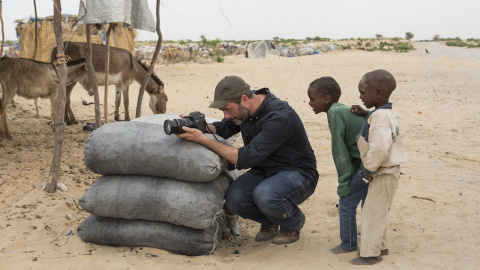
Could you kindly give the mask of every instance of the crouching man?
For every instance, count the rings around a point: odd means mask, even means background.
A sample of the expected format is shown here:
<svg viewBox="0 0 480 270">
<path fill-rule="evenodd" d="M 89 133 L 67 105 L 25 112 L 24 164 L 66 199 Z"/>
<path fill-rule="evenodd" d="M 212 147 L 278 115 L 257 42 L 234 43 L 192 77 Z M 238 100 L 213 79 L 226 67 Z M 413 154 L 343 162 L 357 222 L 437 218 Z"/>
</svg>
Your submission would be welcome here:
<svg viewBox="0 0 480 270">
<path fill-rule="evenodd" d="M 251 90 L 249 85 L 242 79 L 236 76 L 227 76 L 218 83 L 215 89 L 214 101 L 210 104 L 210 108 L 220 109 L 224 114 L 224 120 L 208 125 L 210 131 L 226 139 L 240 132 L 245 146 L 238 148 L 223 144 L 207 137 L 198 129 L 183 127 L 184 133 L 176 136 L 204 145 L 240 169 L 250 169 L 238 178 L 229 187 L 225 196 L 227 209 L 232 213 L 257 222 L 261 224 L 260 230 L 257 234 L 255 240 L 259 242 L 271 240 L 278 245 L 296 242 L 300 236 L 300 231 L 304 225 L 306 218 L 298 206 L 313 194 L 318 180 L 318 173 L 316 167 L 316 159 L 302 122 L 298 115 L 288 103 L 277 98 L 266 88 L 255 91 Z"/>
</svg>

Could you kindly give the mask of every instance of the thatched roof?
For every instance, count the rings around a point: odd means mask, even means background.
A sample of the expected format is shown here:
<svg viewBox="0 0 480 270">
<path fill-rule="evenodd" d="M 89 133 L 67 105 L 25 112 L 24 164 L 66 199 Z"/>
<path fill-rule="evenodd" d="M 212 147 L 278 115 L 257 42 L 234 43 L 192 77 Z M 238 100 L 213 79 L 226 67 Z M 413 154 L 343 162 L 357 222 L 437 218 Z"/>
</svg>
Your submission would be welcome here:
<svg viewBox="0 0 480 270">
<path fill-rule="evenodd" d="M 44 18 L 38 18 L 37 23 L 37 51 L 34 60 L 46 62 L 50 62 L 50 57 L 52 49 L 56 46 L 55 39 L 55 35 L 53 29 L 53 16 L 49 16 Z M 18 35 L 19 57 L 33 59 L 35 50 L 35 18 L 15 20 L 17 24 L 16 29 Z M 134 43 L 137 33 L 135 29 L 127 28 L 118 23 L 116 27 L 112 32 L 110 45 L 116 47 L 127 49 L 133 54 L 134 50 Z M 63 37 L 64 41 L 81 42 L 86 42 L 86 24 L 78 25 L 76 31 L 71 31 L 72 27 L 77 21 L 77 15 L 62 15 L 62 21 Z M 108 25 L 106 23 L 104 31 L 101 26 L 90 26 L 91 37 L 92 43 L 102 44 Z"/>
</svg>

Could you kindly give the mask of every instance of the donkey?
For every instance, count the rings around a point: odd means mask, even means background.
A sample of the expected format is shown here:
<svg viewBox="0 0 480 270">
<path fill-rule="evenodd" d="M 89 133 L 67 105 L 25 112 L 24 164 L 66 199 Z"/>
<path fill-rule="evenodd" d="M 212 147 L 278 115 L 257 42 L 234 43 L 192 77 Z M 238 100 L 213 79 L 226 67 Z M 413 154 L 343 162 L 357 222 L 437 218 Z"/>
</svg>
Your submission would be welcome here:
<svg viewBox="0 0 480 270">
<path fill-rule="evenodd" d="M 109 78 L 109 85 L 116 85 L 115 113 L 113 118 L 117 121 L 120 119 L 119 110 L 122 92 L 124 97 L 125 117 L 126 122 L 130 120 L 129 111 L 128 107 L 129 103 L 128 93 L 130 84 L 135 80 L 137 83 L 142 84 L 147 75 L 148 69 L 147 65 L 139 60 L 135 60 L 129 51 L 122 48 L 110 47 Z M 154 114 L 166 113 L 166 104 L 168 98 L 164 91 L 164 84 L 156 75 L 152 73 L 151 78 L 145 89 L 150 96 L 149 106 Z M 105 64 L 106 46 L 98 44 L 92 44 L 92 62 L 96 75 L 98 85 L 105 85 Z M 70 61 L 86 61 L 88 54 L 88 44 L 77 42 L 65 42 L 64 45 L 65 54 Z M 93 95 L 93 86 L 89 74 L 86 70 L 78 79 L 78 82 L 88 91 L 90 95 Z M 52 52 L 52 61 L 56 53 L 56 47 Z"/>
<path fill-rule="evenodd" d="M 55 115 L 57 104 L 59 85 L 59 79 L 55 69 L 50 63 L 39 62 L 27 59 L 3 57 L 0 60 L 0 84 L 2 88 L 2 96 L 0 104 L 0 137 L 4 137 L 8 139 L 13 139 L 8 130 L 6 113 L 8 106 L 12 101 L 16 94 L 29 99 L 44 98 L 50 98 L 51 104 L 51 113 L 53 124 L 55 121 Z M 70 95 L 76 80 L 84 73 L 84 65 L 82 61 L 71 62 L 67 66 L 67 71 L 71 76 L 67 79 L 66 100 L 69 105 Z M 74 118 L 73 113 L 70 108 L 69 114 L 65 113 L 65 120 Z"/>
</svg>

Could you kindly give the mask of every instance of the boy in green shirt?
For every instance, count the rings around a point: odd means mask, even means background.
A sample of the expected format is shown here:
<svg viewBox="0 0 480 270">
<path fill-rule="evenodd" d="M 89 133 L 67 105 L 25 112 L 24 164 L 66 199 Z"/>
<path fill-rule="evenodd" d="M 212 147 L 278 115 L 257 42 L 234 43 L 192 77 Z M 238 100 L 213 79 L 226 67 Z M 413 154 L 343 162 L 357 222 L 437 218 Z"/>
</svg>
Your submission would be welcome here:
<svg viewBox="0 0 480 270">
<path fill-rule="evenodd" d="M 313 81 L 309 86 L 307 93 L 310 100 L 309 104 L 312 108 L 315 114 L 326 112 L 331 136 L 332 153 L 338 176 L 338 182 L 337 193 L 339 197 L 339 210 L 340 232 L 341 244 L 330 250 L 336 254 L 340 254 L 354 251 L 358 249 L 357 240 L 356 210 L 360 201 L 365 199 L 368 187 L 368 183 L 363 181 L 363 176 L 360 169 L 361 165 L 360 154 L 356 142 L 356 138 L 359 133 L 362 126 L 366 118 L 355 114 L 350 111 L 350 107 L 337 102 L 341 95 L 341 89 L 337 82 L 331 77 L 323 77 Z"/>
</svg>

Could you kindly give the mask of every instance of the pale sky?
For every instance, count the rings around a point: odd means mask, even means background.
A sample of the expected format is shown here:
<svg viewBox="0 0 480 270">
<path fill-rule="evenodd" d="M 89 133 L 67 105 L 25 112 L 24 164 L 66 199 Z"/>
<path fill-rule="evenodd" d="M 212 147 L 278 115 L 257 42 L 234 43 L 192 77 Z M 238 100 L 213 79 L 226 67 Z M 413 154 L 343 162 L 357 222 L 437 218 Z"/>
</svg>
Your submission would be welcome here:
<svg viewBox="0 0 480 270">
<path fill-rule="evenodd" d="M 341 1 L 301 0 L 163 0 L 160 10 L 160 27 L 164 40 L 200 40 L 200 35 L 205 35 L 207 39 L 236 40 L 253 40 L 272 39 L 272 37 L 302 39 L 319 36 L 333 39 L 354 38 L 374 38 L 377 33 L 387 37 L 405 37 L 406 31 L 414 34 L 413 40 L 431 40 L 437 33 L 442 38 L 480 38 L 480 22 L 478 18 L 480 10 L 480 0 L 436 0 L 405 0 L 399 1 L 377 0 L 345 0 Z M 34 16 L 33 0 L 3 0 L 2 14 L 4 23 L 5 40 L 17 40 L 14 20 Z M 53 16 L 53 0 L 36 0 L 38 17 Z M 62 0 L 62 14 L 78 14 L 79 0 Z M 157 40 L 157 34 L 141 30 L 139 34 L 139 40 Z M 156 0 L 148 0 L 154 20 L 156 17 Z"/>
</svg>

